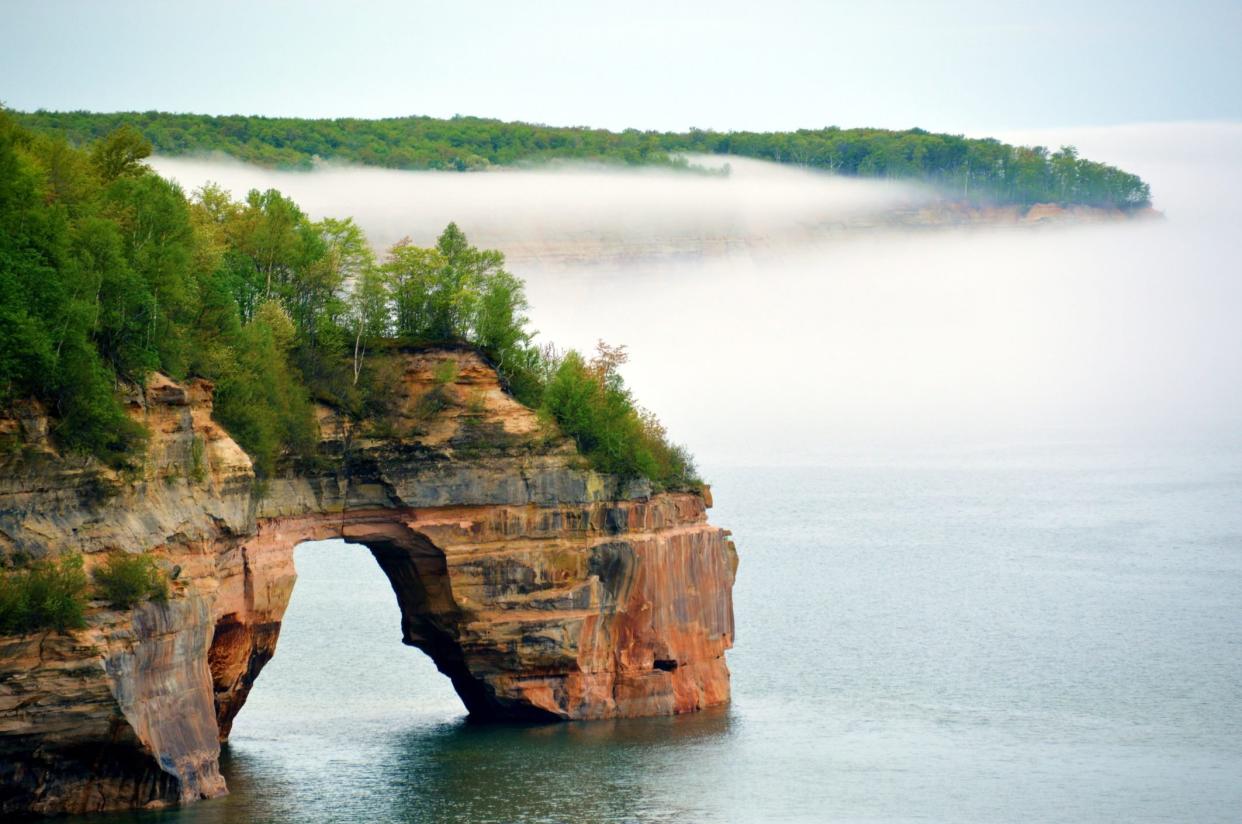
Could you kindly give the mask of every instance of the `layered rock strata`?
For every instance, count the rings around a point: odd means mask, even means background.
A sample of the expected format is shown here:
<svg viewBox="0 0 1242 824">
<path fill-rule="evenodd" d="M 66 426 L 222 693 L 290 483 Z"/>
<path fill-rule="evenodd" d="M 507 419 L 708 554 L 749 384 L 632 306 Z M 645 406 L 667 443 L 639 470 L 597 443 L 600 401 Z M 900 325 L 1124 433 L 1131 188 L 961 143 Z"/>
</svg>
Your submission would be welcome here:
<svg viewBox="0 0 1242 824">
<path fill-rule="evenodd" d="M 737 557 L 727 532 L 706 522 L 707 494 L 653 494 L 644 482 L 623 483 L 591 471 L 568 441 L 504 392 L 495 373 L 475 352 L 463 349 L 401 354 L 402 408 L 383 438 L 352 431 L 328 409 L 319 410 L 323 441 L 315 464 L 257 483 L 249 459 L 211 418 L 211 386 L 202 380 L 182 386 L 157 375 L 130 406 L 152 433 L 144 467 L 123 477 L 88 461 L 60 457 L 46 444 L 46 422 L 35 408 L 0 421 L 0 433 L 23 443 L 0 475 L 0 553 L 38 557 L 82 551 L 90 568 L 108 551 L 150 552 L 174 580 L 171 599 L 119 612 L 93 602 L 85 631 L 0 637 L 0 813 L 69 813 L 178 804 L 227 792 L 218 768 L 219 750 L 263 667 L 276 651 L 282 617 L 296 580 L 292 550 L 304 540 L 338 538 L 367 546 L 388 577 L 401 610 L 403 640 L 429 654 L 473 715 L 497 719 L 585 719 L 683 713 L 728 701 L 729 678 L 724 656 L 733 639 L 731 592 Z"/>
</svg>

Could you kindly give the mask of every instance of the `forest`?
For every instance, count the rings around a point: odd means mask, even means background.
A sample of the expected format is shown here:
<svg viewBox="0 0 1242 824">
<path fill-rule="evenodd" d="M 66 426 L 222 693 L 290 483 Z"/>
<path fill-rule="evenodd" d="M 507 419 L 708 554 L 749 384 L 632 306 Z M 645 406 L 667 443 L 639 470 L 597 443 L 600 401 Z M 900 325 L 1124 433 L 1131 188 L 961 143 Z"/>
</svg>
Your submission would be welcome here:
<svg viewBox="0 0 1242 824">
<path fill-rule="evenodd" d="M 843 175 L 917 181 L 938 187 L 950 198 L 975 204 L 1022 205 L 1041 203 L 1134 209 L 1150 205 L 1150 187 L 1139 177 L 1109 165 L 1081 158 L 1072 146 L 1050 149 L 1009 145 L 996 140 L 933 133 L 917 128 L 899 131 L 867 128 L 804 129 L 791 132 L 726 132 L 696 129 L 674 132 L 558 127 L 462 116 L 445 119 L 418 116 L 380 119 L 312 119 L 135 112 L 117 113 L 38 111 L 13 115 L 29 129 L 61 136 L 79 147 L 102 138 L 125 124 L 138 129 L 160 154 L 175 155 L 221 152 L 251 163 L 278 168 L 312 168 L 317 161 L 330 159 L 398 169 L 475 171 L 500 166 L 569 160 L 688 168 L 687 153 L 754 158 L 818 169 Z"/>
<path fill-rule="evenodd" d="M 249 192 L 240 201 L 212 184 L 188 194 L 144 164 L 153 146 L 136 128 L 124 124 L 94 140 L 69 140 L 55 133 L 29 130 L 0 109 L 0 410 L 33 399 L 51 412 L 53 441 L 65 452 L 91 455 L 121 470 L 139 464 L 147 433 L 123 409 L 124 388 L 142 385 L 156 369 L 178 380 L 200 375 L 216 383 L 215 417 L 252 457 L 259 477 L 270 476 L 296 460 L 313 460 L 318 438 L 312 401 L 328 403 L 362 426 L 381 427 L 395 412 L 397 377 L 393 353 L 402 348 L 444 343 L 472 345 L 494 364 L 511 393 L 573 439 L 597 469 L 624 477 L 646 477 L 659 489 L 695 489 L 700 483 L 687 451 L 672 444 L 655 416 L 636 405 L 619 372 L 625 349 L 603 345 L 590 357 L 534 343 L 522 281 L 506 270 L 503 254 L 474 247 L 452 223 L 429 249 L 402 240 L 378 258 L 359 227 L 349 218 L 313 221 L 292 201 L 275 190 Z M 21 444 L 0 442 L 0 459 L 20 452 Z"/>
</svg>

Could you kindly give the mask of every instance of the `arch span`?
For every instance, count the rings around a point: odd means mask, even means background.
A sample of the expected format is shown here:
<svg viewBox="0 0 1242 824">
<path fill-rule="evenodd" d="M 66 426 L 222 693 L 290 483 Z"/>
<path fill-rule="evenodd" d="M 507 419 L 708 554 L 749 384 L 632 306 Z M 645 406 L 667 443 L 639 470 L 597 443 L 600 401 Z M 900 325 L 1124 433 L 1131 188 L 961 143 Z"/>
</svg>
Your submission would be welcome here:
<svg viewBox="0 0 1242 824">
<path fill-rule="evenodd" d="M 121 478 L 106 468 L 50 458 L 34 472 L 0 482 L 0 552 L 19 551 L 39 557 L 79 551 L 91 565 L 110 551 L 147 552 L 171 575 L 170 598 L 119 610 L 97 603 L 80 633 L 0 637 L 0 812 L 72 813 L 182 803 L 226 792 L 218 767 L 220 747 L 263 668 L 277 650 L 280 626 L 294 583 L 293 550 L 305 540 L 337 538 L 367 546 L 388 576 L 402 611 L 404 640 L 426 651 L 448 676 L 470 712 L 492 719 L 584 719 L 682 713 L 728 701 L 729 685 L 724 656 L 733 639 L 731 591 L 737 557 L 727 532 L 707 523 L 708 492 L 655 494 L 647 483 L 600 475 L 560 436 L 504 390 L 494 370 L 472 349 L 452 348 L 393 354 L 402 389 L 383 435 L 320 408 L 321 441 L 314 459 L 290 460 L 277 476 L 258 480 L 247 456 L 211 418 L 211 385 L 154 377 L 132 406 L 152 434 L 140 478 Z"/>
<path fill-rule="evenodd" d="M 388 578 L 401 611 L 403 642 L 424 651 L 450 680 L 469 713 L 485 719 L 558 720 L 686 712 L 727 701 L 728 676 L 723 657 L 734 632 L 727 584 L 733 579 L 733 551 L 722 531 L 707 526 L 700 497 L 687 495 L 637 501 L 563 506 L 483 506 L 361 511 L 260 522 L 257 535 L 240 547 L 241 576 L 218 594 L 216 623 L 208 657 L 221 741 L 226 739 L 232 722 L 263 667 L 276 651 L 280 622 L 294 585 L 293 550 L 302 541 L 338 538 L 367 547 Z"/>
</svg>

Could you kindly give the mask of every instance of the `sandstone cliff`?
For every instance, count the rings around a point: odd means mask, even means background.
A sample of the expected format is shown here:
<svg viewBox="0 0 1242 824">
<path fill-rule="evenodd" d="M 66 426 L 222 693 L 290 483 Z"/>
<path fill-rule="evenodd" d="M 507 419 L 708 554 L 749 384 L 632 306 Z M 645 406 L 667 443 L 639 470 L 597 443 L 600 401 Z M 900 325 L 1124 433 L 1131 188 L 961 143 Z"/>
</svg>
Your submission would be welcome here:
<svg viewBox="0 0 1242 824">
<path fill-rule="evenodd" d="M 80 550 L 91 563 L 113 549 L 151 553 L 174 579 L 171 599 L 121 612 L 93 603 L 85 631 L 0 637 L 0 813 L 56 813 L 163 806 L 226 793 L 218 767 L 219 749 L 264 665 L 276 651 L 281 619 L 296 579 L 292 550 L 302 540 L 338 537 L 367 546 L 387 575 L 402 610 L 404 642 L 429 654 L 473 714 L 490 718 L 557 720 L 683 713 L 728 701 L 729 681 L 724 655 L 733 639 L 731 591 L 737 557 L 726 532 L 706 522 L 707 495 L 654 493 L 642 482 L 624 484 L 590 470 L 572 446 L 502 390 L 494 371 L 472 351 L 439 350 L 404 355 L 404 406 L 395 433 L 367 440 L 322 408 L 320 459 L 315 466 L 257 483 L 248 457 L 211 418 L 211 386 L 201 380 L 182 386 L 157 375 L 130 407 L 153 433 L 142 471 L 122 477 L 89 461 L 60 457 L 47 445 L 45 421 L 35 408 L 0 422 L 26 442 L 0 473 L 0 553 L 39 557 Z"/>
</svg>

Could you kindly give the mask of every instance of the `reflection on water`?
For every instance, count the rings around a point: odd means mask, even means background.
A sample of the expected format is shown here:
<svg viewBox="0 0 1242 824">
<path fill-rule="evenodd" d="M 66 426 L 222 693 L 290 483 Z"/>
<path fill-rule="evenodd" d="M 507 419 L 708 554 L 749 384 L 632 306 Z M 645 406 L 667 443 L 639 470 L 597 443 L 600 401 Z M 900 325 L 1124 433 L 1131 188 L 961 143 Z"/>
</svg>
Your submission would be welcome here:
<svg viewBox="0 0 1242 824">
<path fill-rule="evenodd" d="M 725 747 L 729 726 L 728 712 L 717 711 L 696 717 L 495 729 L 461 723 L 443 727 L 430 734 L 414 730 L 396 737 L 392 759 L 382 770 L 388 784 L 399 789 L 391 798 L 384 813 L 392 820 L 409 821 L 459 820 L 464 821 L 604 821 L 640 818 L 647 821 L 694 821 L 702 811 L 686 768 L 711 749 Z M 669 794 L 667 784 L 681 775 L 688 791 Z"/>
<path fill-rule="evenodd" d="M 708 750 L 726 747 L 730 723 L 728 711 L 716 710 L 691 717 L 541 726 L 484 726 L 461 719 L 382 731 L 364 748 L 368 758 L 365 777 L 351 771 L 319 777 L 325 784 L 335 778 L 341 786 L 299 787 L 296 767 L 283 771 L 293 753 L 257 751 L 248 746 L 233 746 L 222 763 L 232 793 L 228 799 L 197 805 L 175 814 L 129 816 L 129 820 L 155 823 L 169 817 L 188 824 L 246 821 L 368 820 L 373 821 L 611 821 L 615 820 L 674 821 L 697 820 L 704 811 L 695 807 L 696 792 L 672 793 L 650 790 L 648 776 L 680 777 L 691 789 L 693 777 L 686 772 Z M 334 746 L 334 742 L 320 740 L 320 746 Z"/>
<path fill-rule="evenodd" d="M 544 725 L 491 725 L 469 722 L 449 684 L 421 653 L 399 645 L 399 614 L 387 582 L 365 549 L 335 541 L 303 544 L 296 552 L 299 577 L 275 659 L 266 669 L 237 723 L 221 764 L 230 789 L 229 797 L 175 811 L 110 816 L 100 820 L 150 823 L 174 820 L 183 824 L 264 821 L 555 821 L 696 820 L 712 814 L 697 806 L 694 771 L 710 752 L 726 751 L 731 725 L 730 711 L 721 709 L 684 717 Z"/>
</svg>

